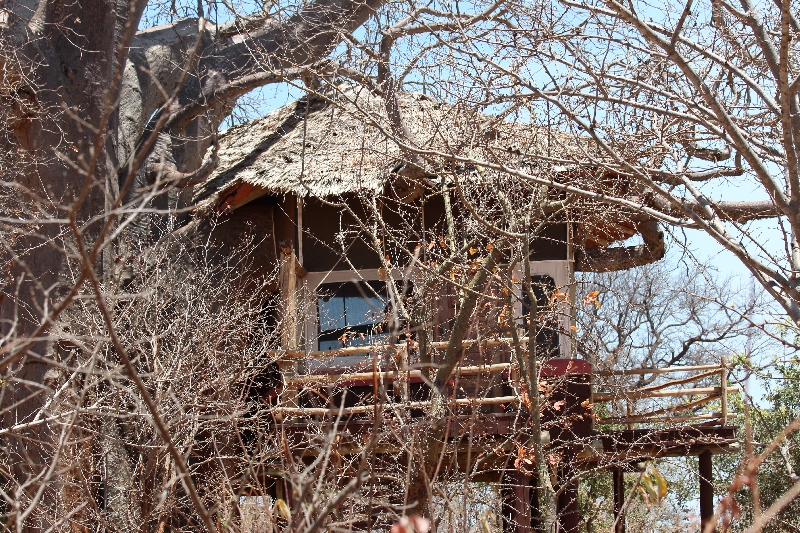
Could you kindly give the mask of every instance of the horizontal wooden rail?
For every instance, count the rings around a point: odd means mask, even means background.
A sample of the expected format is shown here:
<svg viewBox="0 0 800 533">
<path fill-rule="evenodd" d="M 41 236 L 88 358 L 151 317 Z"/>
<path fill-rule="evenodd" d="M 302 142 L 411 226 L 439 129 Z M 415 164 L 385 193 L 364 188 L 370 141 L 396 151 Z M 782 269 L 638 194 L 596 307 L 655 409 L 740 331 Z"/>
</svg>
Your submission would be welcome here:
<svg viewBox="0 0 800 533">
<path fill-rule="evenodd" d="M 266 356 L 283 360 L 309 358 L 323 358 L 350 355 L 365 354 L 376 352 L 396 351 L 407 347 L 415 347 L 416 343 L 410 345 L 406 341 L 393 345 L 385 344 L 345 347 L 332 350 L 316 350 L 312 351 L 298 350 L 275 350 L 267 352 Z M 461 348 L 470 348 L 474 346 L 512 346 L 514 341 L 510 338 L 495 338 L 493 339 L 465 339 L 461 344 Z M 438 341 L 427 344 L 434 349 L 443 349 L 449 345 L 449 341 Z M 528 337 L 519 338 L 519 344 L 527 343 Z"/>
<path fill-rule="evenodd" d="M 617 393 L 594 394 L 592 399 L 596 402 L 604 402 L 616 400 L 631 399 L 640 399 L 651 398 L 670 397 L 691 396 L 704 394 L 709 395 L 713 394 L 720 395 L 722 391 L 721 387 L 699 387 L 695 388 L 668 390 L 634 391 L 621 391 Z M 740 391 L 740 387 L 735 386 L 731 387 L 727 387 L 727 392 L 736 392 Z"/>
<path fill-rule="evenodd" d="M 645 391 L 652 391 L 659 390 L 673 386 L 675 386 L 695 382 L 707 377 L 718 376 L 720 372 L 720 367 L 716 368 L 716 369 L 680 379 L 671 380 L 661 384 L 645 387 L 638 390 Z"/>
<path fill-rule="evenodd" d="M 277 407 L 270 411 L 277 415 L 318 416 L 345 416 L 359 414 L 374 413 L 376 405 L 364 405 L 344 408 L 333 407 L 329 408 Z M 449 399 L 445 402 L 449 405 L 465 406 L 478 405 L 490 405 L 519 403 L 520 399 L 515 396 L 504 396 L 500 397 L 480 398 L 467 398 Z M 410 402 L 389 402 L 379 406 L 382 410 L 393 409 L 419 409 L 431 406 L 431 401 L 414 401 Z"/>
<path fill-rule="evenodd" d="M 649 411 L 635 416 L 646 416 L 655 417 L 695 408 L 717 399 L 721 398 L 721 394 L 712 394 L 687 403 L 679 404 L 653 411 Z"/>
<path fill-rule="evenodd" d="M 600 371 L 595 372 L 595 375 L 604 376 L 619 376 L 634 375 L 657 374 L 673 373 L 708 370 L 720 370 L 723 365 L 717 364 L 713 365 L 702 365 L 688 366 L 657 368 L 644 368 L 620 370 Z M 731 365 L 727 365 L 729 368 Z"/>
<path fill-rule="evenodd" d="M 357 381 L 377 379 L 398 380 L 406 377 L 415 378 L 419 378 L 423 377 L 423 370 L 410 370 L 406 372 L 399 370 L 392 370 L 390 371 L 382 371 L 336 374 L 314 374 L 286 377 L 286 384 L 323 383 L 332 383 Z M 456 373 L 462 375 L 467 375 L 499 372 L 504 371 L 514 366 L 512 363 L 497 363 L 499 364 L 457 367 Z"/>
<path fill-rule="evenodd" d="M 721 419 L 723 414 L 720 412 L 704 414 L 676 417 L 656 417 L 641 415 L 637 415 L 626 417 L 620 417 L 600 418 L 596 419 L 596 423 L 601 424 L 626 424 L 657 423 L 666 424 L 683 422 Z M 735 413 L 728 413 L 726 418 L 731 418 L 737 416 Z"/>
</svg>

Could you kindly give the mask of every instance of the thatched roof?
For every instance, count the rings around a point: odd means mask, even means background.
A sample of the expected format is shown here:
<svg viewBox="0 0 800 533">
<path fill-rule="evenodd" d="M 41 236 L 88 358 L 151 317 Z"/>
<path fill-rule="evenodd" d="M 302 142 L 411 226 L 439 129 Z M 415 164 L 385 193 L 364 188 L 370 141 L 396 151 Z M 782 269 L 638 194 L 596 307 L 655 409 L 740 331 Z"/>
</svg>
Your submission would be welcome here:
<svg viewBox="0 0 800 533">
<path fill-rule="evenodd" d="M 324 97 L 309 96 L 285 105 L 257 120 L 231 128 L 220 138 L 219 165 L 214 174 L 196 190 L 195 198 L 201 210 L 220 206 L 234 195 L 238 198 L 233 208 L 258 195 L 291 193 L 302 196 L 326 197 L 360 191 L 381 191 L 407 158 L 392 137 L 384 99 L 363 88 L 345 87 Z M 417 148 L 517 165 L 528 165 L 525 154 L 550 154 L 557 159 L 576 149 L 574 137 L 554 134 L 544 129 L 509 122 L 479 113 L 462 106 L 441 103 L 419 93 L 402 93 L 397 97 L 406 135 Z M 447 165 L 446 159 L 435 157 L 427 162 L 432 172 Z"/>
<path fill-rule="evenodd" d="M 384 99 L 371 93 L 366 88 L 342 87 L 323 96 L 312 95 L 290 103 L 257 120 L 231 128 L 220 137 L 218 169 L 195 192 L 195 201 L 200 213 L 227 208 L 235 209 L 260 196 L 291 193 L 301 197 L 312 196 L 321 198 L 364 191 L 383 192 L 388 182 L 402 175 L 411 154 L 402 150 L 393 137 Z M 397 96 L 405 137 L 417 150 L 438 152 L 415 162 L 432 175 L 455 171 L 471 181 L 497 186 L 498 172 L 473 172 L 470 167 L 452 159 L 453 155 L 501 164 L 535 174 L 560 173 L 560 181 L 581 180 L 581 187 L 624 196 L 630 181 L 622 174 L 598 172 L 577 163 L 586 160 L 593 145 L 587 139 L 523 123 L 514 123 L 477 112 L 465 106 L 441 103 L 419 93 L 403 93 Z M 622 212 L 610 217 L 603 208 L 601 219 L 595 220 L 590 209 L 578 223 L 577 242 L 585 242 L 588 250 L 576 252 L 576 269 L 586 271 L 612 271 L 658 260 L 664 253 L 663 235 L 654 222 L 645 228 Z M 646 244 L 627 247 L 604 248 L 609 244 L 640 232 Z"/>
</svg>

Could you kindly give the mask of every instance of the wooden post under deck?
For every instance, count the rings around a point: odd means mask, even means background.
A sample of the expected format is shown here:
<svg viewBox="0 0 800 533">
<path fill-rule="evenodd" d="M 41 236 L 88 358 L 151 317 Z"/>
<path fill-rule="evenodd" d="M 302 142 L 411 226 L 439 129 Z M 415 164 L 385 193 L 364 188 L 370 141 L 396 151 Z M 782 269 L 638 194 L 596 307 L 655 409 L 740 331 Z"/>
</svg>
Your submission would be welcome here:
<svg viewBox="0 0 800 533">
<path fill-rule="evenodd" d="M 565 455 L 564 464 L 560 470 L 560 493 L 557 498 L 557 517 L 560 533 L 579 533 L 580 519 L 580 514 L 578 504 L 579 483 L 574 466 L 576 458 L 573 450 L 569 450 Z"/>
<path fill-rule="evenodd" d="M 531 533 L 531 495 L 533 491 L 530 486 L 531 478 L 518 470 L 514 470 L 506 473 L 503 478 L 503 484 L 501 488 L 503 533 Z"/>
<path fill-rule="evenodd" d="M 625 528 L 626 528 L 624 511 L 623 509 L 625 497 L 624 474 L 624 470 L 618 467 L 613 469 L 612 470 L 612 478 L 614 501 L 614 510 L 613 514 L 615 521 L 614 533 L 625 533 Z"/>
<path fill-rule="evenodd" d="M 707 523 L 713 518 L 714 514 L 713 487 L 713 470 L 712 455 L 711 451 L 707 450 L 699 454 L 699 478 L 701 531 L 704 531 Z"/>
</svg>

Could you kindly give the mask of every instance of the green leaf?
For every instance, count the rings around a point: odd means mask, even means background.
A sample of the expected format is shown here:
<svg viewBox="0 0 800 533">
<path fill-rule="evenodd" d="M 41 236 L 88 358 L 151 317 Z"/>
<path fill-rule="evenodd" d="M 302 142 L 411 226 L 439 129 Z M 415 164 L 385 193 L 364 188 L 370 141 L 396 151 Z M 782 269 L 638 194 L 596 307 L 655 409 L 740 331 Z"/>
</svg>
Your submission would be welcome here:
<svg viewBox="0 0 800 533">
<path fill-rule="evenodd" d="M 656 487 L 657 497 L 657 502 L 660 503 L 666 497 L 668 489 L 668 484 L 664 478 L 657 469 L 652 465 L 647 466 L 651 470 L 650 474 L 653 481 Z"/>
<path fill-rule="evenodd" d="M 649 509 L 651 503 L 660 504 L 668 492 L 668 485 L 666 481 L 654 465 L 648 464 L 645 471 L 641 477 L 639 483 L 640 492 L 644 498 Z"/>
<path fill-rule="evenodd" d="M 656 487 L 653 481 L 649 475 L 646 472 L 642 477 L 640 481 L 640 486 L 642 489 L 645 497 L 645 501 L 648 507 L 653 503 L 658 501 L 658 495 Z"/>
</svg>

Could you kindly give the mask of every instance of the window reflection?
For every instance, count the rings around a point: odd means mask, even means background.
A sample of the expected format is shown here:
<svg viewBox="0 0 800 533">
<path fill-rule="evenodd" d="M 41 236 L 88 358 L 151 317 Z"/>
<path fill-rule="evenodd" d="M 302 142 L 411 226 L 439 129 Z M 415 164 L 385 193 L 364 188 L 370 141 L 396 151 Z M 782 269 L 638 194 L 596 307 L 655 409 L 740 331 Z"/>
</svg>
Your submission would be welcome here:
<svg viewBox="0 0 800 533">
<path fill-rule="evenodd" d="M 348 282 L 327 284 L 320 286 L 317 300 L 319 323 L 319 350 L 333 350 L 346 346 L 359 346 L 378 343 L 387 336 L 384 325 L 387 307 L 385 282 Z"/>
</svg>

